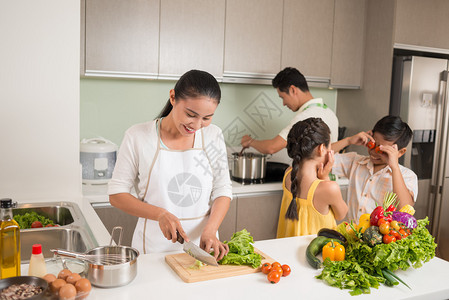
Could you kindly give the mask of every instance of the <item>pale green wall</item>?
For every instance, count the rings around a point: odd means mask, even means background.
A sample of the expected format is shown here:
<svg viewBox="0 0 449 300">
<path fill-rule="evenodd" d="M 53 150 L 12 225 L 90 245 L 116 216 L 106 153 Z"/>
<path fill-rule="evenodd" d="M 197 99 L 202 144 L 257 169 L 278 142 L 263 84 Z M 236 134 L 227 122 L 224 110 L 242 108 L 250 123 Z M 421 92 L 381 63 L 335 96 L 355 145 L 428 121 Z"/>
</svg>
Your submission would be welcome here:
<svg viewBox="0 0 449 300">
<path fill-rule="evenodd" d="M 123 137 L 125 130 L 134 124 L 154 119 L 167 101 L 170 89 L 174 87 L 174 81 L 82 78 L 80 84 L 80 132 L 81 138 L 88 138 L 100 136 L 106 138 L 119 145 Z M 286 126 L 295 114 L 287 108 L 282 106 L 282 101 L 278 96 L 276 90 L 268 85 L 225 84 L 221 83 L 222 99 L 213 119 L 213 123 L 223 128 L 226 142 L 232 146 L 239 146 L 239 136 L 250 133 L 257 138 L 271 138 L 278 134 L 282 128 Z M 321 97 L 332 110 L 336 111 L 337 90 L 311 88 L 312 95 L 316 98 Z"/>
</svg>

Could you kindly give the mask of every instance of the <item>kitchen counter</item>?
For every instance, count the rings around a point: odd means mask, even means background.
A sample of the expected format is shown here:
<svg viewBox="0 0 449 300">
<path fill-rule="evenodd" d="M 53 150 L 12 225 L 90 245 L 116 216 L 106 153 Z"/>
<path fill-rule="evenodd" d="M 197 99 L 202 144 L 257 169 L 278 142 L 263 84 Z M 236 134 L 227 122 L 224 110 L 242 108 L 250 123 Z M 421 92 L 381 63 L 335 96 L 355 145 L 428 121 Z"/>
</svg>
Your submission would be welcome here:
<svg viewBox="0 0 449 300">
<path fill-rule="evenodd" d="M 382 285 L 377 289 L 371 289 L 371 294 L 351 297 L 348 291 L 329 286 L 325 282 L 314 278 L 322 271 L 311 268 L 306 261 L 305 252 L 307 245 L 315 236 L 297 237 L 255 242 L 255 247 L 280 262 L 289 264 L 292 269 L 290 276 L 281 278 L 280 282 L 276 284 L 270 284 L 263 273 L 257 273 L 193 283 L 185 283 L 166 263 L 164 259 L 168 253 L 148 254 L 138 257 L 138 273 L 135 279 L 127 286 L 109 289 L 94 288 L 87 299 L 202 299 L 213 298 L 214 300 L 235 298 L 236 299 L 284 299 L 296 297 L 303 299 L 416 299 L 449 299 L 449 287 L 446 282 L 449 277 L 449 262 L 435 258 L 418 269 L 411 268 L 406 271 L 398 271 L 397 274 L 413 289 L 410 290 L 402 284 L 392 288 Z"/>
<path fill-rule="evenodd" d="M 242 184 L 232 180 L 232 190 L 233 194 L 242 194 L 263 192 L 278 191 L 282 190 L 282 182 L 277 182 L 258 184 Z M 91 203 L 102 203 L 109 202 L 107 191 L 107 184 L 90 185 L 82 184 L 82 191 L 85 198 Z M 338 184 L 343 187 L 348 185 L 348 180 L 344 178 L 340 178 L 336 180 Z"/>
</svg>

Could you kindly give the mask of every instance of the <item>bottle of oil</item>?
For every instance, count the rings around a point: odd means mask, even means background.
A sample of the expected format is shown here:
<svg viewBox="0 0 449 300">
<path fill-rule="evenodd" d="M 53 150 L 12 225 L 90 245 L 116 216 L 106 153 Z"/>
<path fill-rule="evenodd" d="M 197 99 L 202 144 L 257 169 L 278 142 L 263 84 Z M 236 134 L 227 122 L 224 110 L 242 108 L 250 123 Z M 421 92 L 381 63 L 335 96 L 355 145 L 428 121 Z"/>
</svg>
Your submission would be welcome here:
<svg viewBox="0 0 449 300">
<path fill-rule="evenodd" d="M 17 276 L 21 276 L 21 267 L 20 244 L 20 229 L 18 223 L 13 219 L 12 208 L 12 199 L 1 199 L 0 202 L 0 279 Z"/>
</svg>

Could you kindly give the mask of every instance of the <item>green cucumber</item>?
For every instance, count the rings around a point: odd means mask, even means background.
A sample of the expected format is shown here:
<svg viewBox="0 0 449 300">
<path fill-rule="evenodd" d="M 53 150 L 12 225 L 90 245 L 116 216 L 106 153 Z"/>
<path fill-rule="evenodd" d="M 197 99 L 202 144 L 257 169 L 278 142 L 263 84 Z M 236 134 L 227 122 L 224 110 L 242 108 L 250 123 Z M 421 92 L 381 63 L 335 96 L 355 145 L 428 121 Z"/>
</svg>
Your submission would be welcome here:
<svg viewBox="0 0 449 300">
<path fill-rule="evenodd" d="M 341 241 L 337 239 L 333 239 L 323 236 L 318 236 L 312 240 L 308 246 L 306 250 L 306 258 L 310 266 L 311 266 L 316 269 L 319 269 L 323 267 L 322 262 L 319 258 L 315 257 L 321 252 L 323 247 L 329 242 L 332 241 L 336 242 L 340 242 Z"/>
</svg>

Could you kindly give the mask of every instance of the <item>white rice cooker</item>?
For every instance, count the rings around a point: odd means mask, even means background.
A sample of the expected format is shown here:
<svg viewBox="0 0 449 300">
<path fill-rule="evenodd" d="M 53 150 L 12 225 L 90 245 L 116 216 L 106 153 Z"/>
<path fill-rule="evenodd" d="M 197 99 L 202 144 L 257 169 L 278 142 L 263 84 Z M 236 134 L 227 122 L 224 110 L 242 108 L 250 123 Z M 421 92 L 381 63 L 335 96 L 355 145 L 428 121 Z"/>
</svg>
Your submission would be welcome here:
<svg viewBox="0 0 449 300">
<path fill-rule="evenodd" d="M 117 145 L 106 139 L 101 137 L 97 137 L 99 138 L 83 139 L 80 144 L 80 162 L 82 165 L 82 182 L 85 184 L 106 184 L 111 179 L 117 156 Z"/>
</svg>

